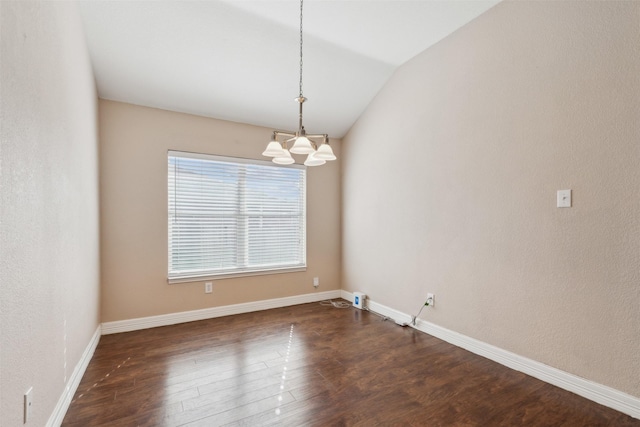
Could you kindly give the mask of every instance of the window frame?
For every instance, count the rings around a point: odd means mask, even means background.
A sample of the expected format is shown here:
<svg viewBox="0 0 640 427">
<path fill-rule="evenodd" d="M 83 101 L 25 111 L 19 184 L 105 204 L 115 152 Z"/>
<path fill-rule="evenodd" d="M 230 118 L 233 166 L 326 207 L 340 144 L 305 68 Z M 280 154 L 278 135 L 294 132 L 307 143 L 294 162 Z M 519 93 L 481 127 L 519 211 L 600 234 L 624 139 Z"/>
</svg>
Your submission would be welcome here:
<svg viewBox="0 0 640 427">
<path fill-rule="evenodd" d="M 290 165 L 276 165 L 272 162 L 260 160 L 172 150 L 168 150 L 166 159 L 167 163 L 167 205 L 167 280 L 169 284 L 252 276 L 288 273 L 306 271 L 307 267 L 307 252 L 306 248 L 307 238 L 306 218 L 307 202 L 307 170 L 306 166 L 296 164 Z M 171 206 L 172 201 L 171 186 L 171 158 L 183 158 L 228 163 L 241 168 L 243 164 L 261 166 L 272 168 L 278 168 L 297 169 L 301 171 L 301 177 L 297 181 L 302 187 L 301 201 L 299 198 L 301 227 L 300 234 L 300 246 L 301 263 L 293 265 L 267 266 L 248 267 L 235 265 L 233 270 L 215 272 L 211 270 L 196 272 L 181 273 L 176 270 L 172 271 L 172 232 L 171 227 L 172 223 Z M 238 237 L 239 233 L 236 229 L 236 240 L 245 236 L 244 245 L 248 245 L 249 239 L 249 230 L 245 230 L 244 236 Z"/>
</svg>

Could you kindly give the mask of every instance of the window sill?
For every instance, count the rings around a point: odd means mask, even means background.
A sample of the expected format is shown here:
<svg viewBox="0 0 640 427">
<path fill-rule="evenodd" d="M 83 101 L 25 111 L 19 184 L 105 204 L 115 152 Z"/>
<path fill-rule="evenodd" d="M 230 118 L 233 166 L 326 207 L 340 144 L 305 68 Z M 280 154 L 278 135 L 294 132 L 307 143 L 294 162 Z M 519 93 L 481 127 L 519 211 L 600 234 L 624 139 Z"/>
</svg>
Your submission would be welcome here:
<svg viewBox="0 0 640 427">
<path fill-rule="evenodd" d="M 289 273 L 306 271 L 306 266 L 299 267 L 295 267 L 255 271 L 237 272 L 217 274 L 194 275 L 169 278 L 166 280 L 170 284 L 186 283 L 225 279 L 244 277 Z"/>
</svg>

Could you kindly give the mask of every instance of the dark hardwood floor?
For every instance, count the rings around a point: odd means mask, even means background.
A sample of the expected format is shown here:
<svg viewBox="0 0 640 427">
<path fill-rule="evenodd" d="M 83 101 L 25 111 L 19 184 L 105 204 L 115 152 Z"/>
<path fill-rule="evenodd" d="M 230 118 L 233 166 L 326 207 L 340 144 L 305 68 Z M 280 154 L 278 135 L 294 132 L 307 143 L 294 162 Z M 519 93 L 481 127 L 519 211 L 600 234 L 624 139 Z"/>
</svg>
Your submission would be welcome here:
<svg viewBox="0 0 640 427">
<path fill-rule="evenodd" d="M 102 337 L 63 422 L 63 426 L 267 426 L 640 426 L 640 421 L 451 345 L 438 339 L 354 308 L 339 309 L 314 303 Z"/>
</svg>

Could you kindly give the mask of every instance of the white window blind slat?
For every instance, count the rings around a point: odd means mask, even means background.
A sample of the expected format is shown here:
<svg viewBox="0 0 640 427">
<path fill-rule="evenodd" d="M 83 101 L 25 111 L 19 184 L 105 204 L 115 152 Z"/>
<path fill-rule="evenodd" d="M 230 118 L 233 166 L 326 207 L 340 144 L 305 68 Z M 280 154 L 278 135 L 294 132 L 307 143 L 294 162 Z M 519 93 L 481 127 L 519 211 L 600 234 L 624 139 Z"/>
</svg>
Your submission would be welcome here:
<svg viewBox="0 0 640 427">
<path fill-rule="evenodd" d="M 210 277 L 221 275 L 266 272 L 291 268 L 302 268 L 306 266 L 306 169 L 298 166 L 284 167 L 266 162 L 170 151 L 168 155 L 168 185 L 169 281 L 189 278 Z"/>
</svg>

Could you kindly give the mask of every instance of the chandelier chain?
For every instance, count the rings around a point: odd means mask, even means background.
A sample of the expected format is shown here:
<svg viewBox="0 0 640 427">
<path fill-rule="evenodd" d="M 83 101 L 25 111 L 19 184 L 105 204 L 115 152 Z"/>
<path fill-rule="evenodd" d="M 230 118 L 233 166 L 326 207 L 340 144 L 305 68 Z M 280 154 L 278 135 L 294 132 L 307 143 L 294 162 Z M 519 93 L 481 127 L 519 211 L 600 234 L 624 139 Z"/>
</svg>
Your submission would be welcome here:
<svg viewBox="0 0 640 427">
<path fill-rule="evenodd" d="M 300 68 L 299 93 L 299 97 L 303 99 L 303 0 L 301 0 L 300 5 Z"/>
</svg>

